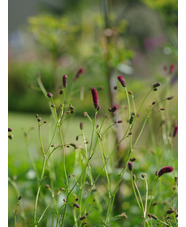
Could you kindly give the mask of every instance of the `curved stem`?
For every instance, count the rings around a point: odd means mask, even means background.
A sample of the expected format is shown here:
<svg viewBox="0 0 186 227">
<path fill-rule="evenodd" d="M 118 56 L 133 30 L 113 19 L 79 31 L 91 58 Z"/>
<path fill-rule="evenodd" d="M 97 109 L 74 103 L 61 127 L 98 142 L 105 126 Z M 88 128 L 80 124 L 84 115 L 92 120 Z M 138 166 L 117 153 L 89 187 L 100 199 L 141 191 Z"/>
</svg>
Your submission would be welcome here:
<svg viewBox="0 0 186 227">
<path fill-rule="evenodd" d="M 38 201 L 41 188 L 41 183 L 43 179 L 46 167 L 47 159 L 45 154 L 44 158 L 42 170 L 41 176 L 38 189 L 37 192 L 35 203 L 34 210 L 34 223 L 35 227 L 37 227 L 37 223 L 38 225 L 37 220 L 37 213 Z"/>
<path fill-rule="evenodd" d="M 132 170 L 131 173 L 131 179 L 133 191 L 138 205 L 141 210 L 143 208 L 141 206 L 137 195 L 136 192 L 134 185 L 134 181 L 132 173 Z"/>
<path fill-rule="evenodd" d="M 147 209 L 148 195 L 148 185 L 146 177 L 145 178 L 146 192 L 145 203 L 144 216 L 145 220 L 146 218 Z"/>
</svg>

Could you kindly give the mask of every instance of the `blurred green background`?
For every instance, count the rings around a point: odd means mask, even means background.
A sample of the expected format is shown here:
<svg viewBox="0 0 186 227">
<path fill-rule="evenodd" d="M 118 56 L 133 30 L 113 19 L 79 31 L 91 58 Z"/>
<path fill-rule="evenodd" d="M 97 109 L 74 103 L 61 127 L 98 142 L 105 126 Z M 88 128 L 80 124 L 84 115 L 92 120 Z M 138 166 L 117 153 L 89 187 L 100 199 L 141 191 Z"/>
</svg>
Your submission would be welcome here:
<svg viewBox="0 0 186 227">
<path fill-rule="evenodd" d="M 68 141 L 74 142 L 79 129 L 79 125 L 83 112 L 87 112 L 92 116 L 94 112 L 91 100 L 90 88 L 95 86 L 98 90 L 101 107 L 100 115 L 104 115 L 112 103 L 109 94 L 109 86 L 108 79 L 112 80 L 111 85 L 117 85 L 117 75 L 124 75 L 128 85 L 135 95 L 136 103 L 143 97 L 152 83 L 159 81 L 165 85 L 169 74 L 169 66 L 174 63 L 175 68 L 170 81 L 170 94 L 175 96 L 169 111 L 172 123 L 177 124 L 177 45 L 178 19 L 177 14 L 178 0 L 98 0 L 94 1 L 88 0 L 9 0 L 9 67 L 8 90 L 9 125 L 13 129 L 14 139 L 9 142 L 9 176 L 13 179 L 17 179 L 20 184 L 21 190 L 28 191 L 33 179 L 24 139 L 24 130 L 34 127 L 29 134 L 30 149 L 34 159 L 39 160 L 38 152 L 39 143 L 36 131 L 37 125 L 35 114 L 41 114 L 42 118 L 48 120 L 50 111 L 48 104 L 37 84 L 37 76 L 39 72 L 46 90 L 54 94 L 57 104 L 59 97 L 59 91 L 62 87 L 62 75 L 68 75 L 68 87 L 75 83 L 72 95 L 72 99 L 76 114 L 67 127 L 73 128 L 73 132 L 68 132 L 66 136 Z M 9 207 L 10 227 L 12 223 L 12 216 L 16 200 L 14 189 L 9 187 Z M 80 68 L 84 68 L 84 72 L 78 80 L 74 83 L 74 77 Z M 127 209 L 131 195 L 126 185 L 127 201 L 121 206 Z M 146 171 L 153 161 L 150 153 L 145 167 Z M 43 130 L 43 138 L 48 138 L 48 130 Z M 128 226 L 135 226 L 135 220 L 130 220 Z M 135 214 L 136 210 L 135 204 L 130 214 Z M 118 100 L 123 101 L 122 96 L 119 92 Z M 175 148 L 175 159 L 177 156 L 177 142 Z M 145 152 L 142 143 L 141 156 Z M 142 161 L 136 168 L 146 164 Z M 87 133 L 89 137 L 89 126 L 87 122 Z M 27 192 L 28 197 L 35 196 L 31 193 Z M 146 140 L 148 141 L 148 132 L 146 132 Z M 148 99 L 151 100 L 156 96 L 152 96 Z M 158 127 L 155 121 L 154 128 Z M 28 182 L 24 183 L 26 178 Z M 37 165 L 41 164 L 40 160 Z"/>
<path fill-rule="evenodd" d="M 104 86 L 104 91 L 100 94 L 107 100 L 108 91 L 106 65 L 112 66 L 115 75 L 121 74 L 125 75 L 126 80 L 132 83 L 134 82 L 138 83 L 138 89 L 142 88 L 144 81 L 154 81 L 158 75 L 166 74 L 164 68 L 169 67 L 171 63 L 175 64 L 176 69 L 174 72 L 176 81 L 177 75 L 177 1 L 173 0 L 151 1 L 152 0 L 118 1 L 108 1 L 109 21 L 109 29 L 106 28 L 103 1 L 91 1 L 79 0 L 75 1 L 55 0 L 42 1 L 36 0 L 29 3 L 23 0 L 9 1 L 9 94 L 8 98 L 9 104 L 9 111 L 24 112 L 34 112 L 48 113 L 48 107 L 42 95 L 37 89 L 36 72 L 40 73 L 44 84 L 47 90 L 58 93 L 57 89 L 61 86 L 61 78 L 63 74 L 68 74 L 70 84 L 79 68 L 83 67 L 85 71 L 83 75 L 78 82 L 78 86 L 84 87 L 85 98 L 89 92 L 89 88 L 95 86 Z M 105 38 L 113 38 L 109 45 L 109 60 L 104 58 L 107 50 Z M 89 108 L 89 99 L 85 99 L 78 110 L 79 111 L 82 105 Z"/>
</svg>

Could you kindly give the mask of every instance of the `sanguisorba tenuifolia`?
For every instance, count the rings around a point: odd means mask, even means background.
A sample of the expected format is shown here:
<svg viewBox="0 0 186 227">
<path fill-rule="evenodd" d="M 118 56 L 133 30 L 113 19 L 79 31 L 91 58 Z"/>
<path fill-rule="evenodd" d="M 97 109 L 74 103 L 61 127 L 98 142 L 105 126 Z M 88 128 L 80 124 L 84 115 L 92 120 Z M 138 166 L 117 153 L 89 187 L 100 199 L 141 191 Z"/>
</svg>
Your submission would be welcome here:
<svg viewBox="0 0 186 227">
<path fill-rule="evenodd" d="M 99 110 L 101 108 L 99 104 L 99 100 L 97 90 L 94 88 L 91 89 L 93 102 L 95 109 Z"/>
</svg>

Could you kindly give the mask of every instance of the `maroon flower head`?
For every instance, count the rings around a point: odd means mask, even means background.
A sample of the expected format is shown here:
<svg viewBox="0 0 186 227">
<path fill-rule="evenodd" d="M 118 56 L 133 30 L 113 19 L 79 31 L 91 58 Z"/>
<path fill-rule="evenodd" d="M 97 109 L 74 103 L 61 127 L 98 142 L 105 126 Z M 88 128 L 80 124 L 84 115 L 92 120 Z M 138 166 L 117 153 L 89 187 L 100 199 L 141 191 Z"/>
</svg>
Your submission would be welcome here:
<svg viewBox="0 0 186 227">
<path fill-rule="evenodd" d="M 83 130 L 83 122 L 80 122 L 80 129 Z"/>
<path fill-rule="evenodd" d="M 73 207 L 80 208 L 80 205 L 76 203 L 75 204 L 74 202 Z"/>
<path fill-rule="evenodd" d="M 13 131 L 12 128 L 8 128 L 8 132 L 12 132 Z"/>
<path fill-rule="evenodd" d="M 166 173 L 172 172 L 174 169 L 173 167 L 169 166 L 165 167 L 164 167 L 161 169 L 160 170 L 158 173 L 158 175 L 159 177 Z"/>
<path fill-rule="evenodd" d="M 49 98 L 53 97 L 53 94 L 49 92 L 48 91 L 47 95 Z"/>
<path fill-rule="evenodd" d="M 154 89 L 160 86 L 161 84 L 158 82 L 154 84 L 153 83 L 153 87 Z"/>
<path fill-rule="evenodd" d="M 170 74 L 172 74 L 175 68 L 174 64 L 171 64 L 169 71 Z"/>
<path fill-rule="evenodd" d="M 119 74 L 118 79 L 119 81 L 123 87 L 126 87 L 126 83 L 124 78 L 120 75 Z"/>
<path fill-rule="evenodd" d="M 97 92 L 98 91 L 94 88 L 91 89 L 93 102 L 95 108 L 98 110 L 101 108 L 99 104 L 99 101 Z"/>
<path fill-rule="evenodd" d="M 128 167 L 131 172 L 133 168 L 133 165 L 131 161 L 128 162 Z"/>
<path fill-rule="evenodd" d="M 173 133 L 173 137 L 175 137 L 178 133 L 178 126 L 175 126 L 174 129 Z"/>
<path fill-rule="evenodd" d="M 119 108 L 118 105 L 114 105 L 113 107 L 108 109 L 110 112 L 114 112 Z"/>
<path fill-rule="evenodd" d="M 75 80 L 77 80 L 81 75 L 84 71 L 84 68 L 80 68 L 76 74 L 76 75 L 74 79 Z"/>
<path fill-rule="evenodd" d="M 63 75 L 62 79 L 63 81 L 63 87 L 66 88 L 67 86 L 67 77 L 68 79 L 67 75 Z"/>
</svg>

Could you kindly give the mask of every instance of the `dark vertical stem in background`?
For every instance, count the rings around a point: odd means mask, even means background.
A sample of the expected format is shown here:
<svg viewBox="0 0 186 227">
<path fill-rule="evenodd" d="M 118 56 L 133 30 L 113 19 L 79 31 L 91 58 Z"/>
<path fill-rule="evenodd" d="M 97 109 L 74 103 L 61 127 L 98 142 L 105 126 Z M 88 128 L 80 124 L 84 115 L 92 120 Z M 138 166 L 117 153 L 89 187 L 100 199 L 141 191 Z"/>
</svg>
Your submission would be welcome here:
<svg viewBox="0 0 186 227">
<path fill-rule="evenodd" d="M 110 105 L 113 106 L 114 104 L 118 104 L 118 101 L 116 97 L 116 92 L 114 89 L 115 84 L 116 86 L 116 81 L 114 73 L 114 69 L 110 64 L 110 57 L 109 48 L 110 44 L 112 41 L 112 35 L 110 36 L 106 35 L 106 33 L 105 32 L 106 48 L 106 53 L 105 57 L 106 63 L 106 72 L 108 87 L 109 93 L 109 97 Z M 101 6 L 104 18 L 105 26 L 105 30 L 110 29 L 109 13 L 108 6 L 108 0 L 101 0 Z M 118 191 L 115 198 L 115 209 L 113 210 L 120 212 L 121 210 L 121 196 L 120 187 L 118 187 Z M 116 124 L 116 143 L 118 144 L 121 139 L 123 135 L 123 130 L 122 132 L 121 124 Z M 120 158 L 120 154 L 124 149 L 123 143 L 120 143 L 118 147 L 117 146 L 117 151 L 116 155 L 118 158 L 119 159 Z M 120 114 L 118 109 L 115 114 L 111 115 L 113 116 L 113 120 L 116 121 L 120 119 Z M 117 166 L 120 167 L 121 167 L 122 162 L 118 161 Z"/>
<path fill-rule="evenodd" d="M 114 73 L 115 69 L 110 65 L 110 59 L 109 46 L 112 40 L 112 36 L 109 36 L 105 35 L 106 45 L 106 53 L 105 57 L 106 63 L 106 72 L 107 80 L 109 95 L 110 107 L 116 104 L 118 104 L 118 101 L 116 97 L 116 92 L 114 89 L 115 84 L 116 86 L 116 82 Z M 108 0 L 101 0 L 101 5 L 103 13 L 105 25 L 105 29 L 110 29 L 109 13 L 108 6 Z M 118 144 L 123 135 L 123 132 L 120 124 L 116 124 L 117 129 L 116 132 L 116 141 Z M 114 115 L 113 113 L 113 120 L 115 121 L 120 120 L 119 115 L 120 117 L 119 111 L 118 109 Z M 123 143 L 120 143 L 118 147 L 118 154 L 119 152 L 119 151 L 123 150 Z"/>
</svg>

